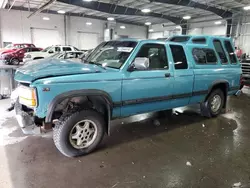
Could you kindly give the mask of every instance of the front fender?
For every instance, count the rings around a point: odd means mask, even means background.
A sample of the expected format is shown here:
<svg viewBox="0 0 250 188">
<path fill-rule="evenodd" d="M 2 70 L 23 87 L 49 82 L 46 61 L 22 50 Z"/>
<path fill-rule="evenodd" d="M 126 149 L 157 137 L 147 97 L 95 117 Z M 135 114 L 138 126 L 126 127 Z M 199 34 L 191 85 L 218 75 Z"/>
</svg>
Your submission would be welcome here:
<svg viewBox="0 0 250 188">
<path fill-rule="evenodd" d="M 83 96 L 87 96 L 85 95 L 92 96 L 103 96 L 106 101 L 107 106 L 106 106 L 109 111 L 109 118 L 110 120 L 112 110 L 113 108 L 113 104 L 112 99 L 109 94 L 103 91 L 94 89 L 82 89 L 80 90 L 75 90 L 63 93 L 55 97 L 50 103 L 48 107 L 47 114 L 46 113 L 45 123 L 51 123 L 52 121 L 52 116 L 55 109 L 56 105 L 63 101 L 64 99 L 69 98 Z"/>
</svg>

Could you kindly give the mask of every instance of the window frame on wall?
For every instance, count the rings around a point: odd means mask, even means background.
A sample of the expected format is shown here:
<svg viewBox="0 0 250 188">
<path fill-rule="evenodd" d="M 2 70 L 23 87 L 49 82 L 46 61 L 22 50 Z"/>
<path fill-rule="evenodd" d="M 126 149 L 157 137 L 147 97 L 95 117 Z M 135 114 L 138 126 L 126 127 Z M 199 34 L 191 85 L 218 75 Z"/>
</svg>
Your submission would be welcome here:
<svg viewBox="0 0 250 188">
<path fill-rule="evenodd" d="M 211 48 L 202 48 L 196 47 L 192 49 L 192 56 L 194 60 L 197 65 L 215 65 L 219 62 L 218 61 L 215 50 Z M 202 50 L 205 55 L 205 58 L 206 62 L 204 63 L 199 63 L 194 56 L 195 56 L 194 53 L 195 50 Z M 207 51 L 209 51 L 213 53 L 215 59 L 216 59 L 215 63 L 214 61 L 209 61 L 208 63 L 207 58 L 208 60 L 207 55 Z"/>
<path fill-rule="evenodd" d="M 224 44 L 226 51 L 226 52 L 229 57 L 230 63 L 235 65 L 236 64 L 238 63 L 237 58 L 234 51 L 233 47 L 230 41 L 228 40 L 224 40 Z M 233 58 L 233 62 L 232 60 Z"/>
<path fill-rule="evenodd" d="M 146 43 L 142 45 L 136 55 L 133 61 L 134 63 L 134 61 L 138 56 L 138 55 L 143 47 L 148 46 L 146 45 L 158 46 L 159 48 L 157 49 L 159 50 L 161 46 L 162 49 L 163 47 L 164 53 L 165 55 L 164 60 L 166 64 L 163 68 L 150 68 L 143 70 L 134 70 L 137 71 L 146 71 L 161 70 L 168 70 L 169 68 L 169 61 L 167 55 L 167 50 L 165 45 L 164 44 L 152 43 Z M 156 48 L 158 47 L 154 47 Z M 146 58 L 148 58 L 147 56 Z M 167 64 L 167 68 L 166 66 Z"/>
<path fill-rule="evenodd" d="M 220 60 L 221 64 L 228 64 L 229 62 L 229 60 L 228 60 L 226 52 L 223 46 L 221 41 L 218 39 L 214 39 L 213 41 L 213 45 L 216 53 L 218 56 Z M 226 60 L 226 62 L 223 62 L 221 56 L 220 57 L 219 53 L 216 48 L 215 42 L 219 42 L 219 45 L 221 49 Z"/>
<path fill-rule="evenodd" d="M 175 70 L 185 70 L 189 68 L 187 57 L 186 53 L 185 52 L 184 47 L 181 45 L 174 44 L 170 44 L 169 46 L 172 56 L 174 62 L 174 66 Z M 186 57 L 182 60 L 186 60 L 184 61 L 184 65 L 185 67 L 178 66 L 182 64 L 176 64 L 176 60 L 175 60 L 177 56 L 173 55 L 176 53 L 173 53 L 173 47 L 179 47 L 183 50 L 182 51 L 183 54 L 178 57 Z"/>
</svg>

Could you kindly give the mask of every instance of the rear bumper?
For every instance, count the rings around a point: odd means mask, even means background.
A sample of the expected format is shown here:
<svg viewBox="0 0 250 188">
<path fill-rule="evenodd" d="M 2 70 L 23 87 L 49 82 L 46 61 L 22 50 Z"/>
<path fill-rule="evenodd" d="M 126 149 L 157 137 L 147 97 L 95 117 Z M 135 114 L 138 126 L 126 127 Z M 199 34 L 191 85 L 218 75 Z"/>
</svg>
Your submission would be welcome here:
<svg viewBox="0 0 250 188">
<path fill-rule="evenodd" d="M 40 127 L 35 126 L 34 117 L 28 113 L 22 110 L 22 106 L 18 101 L 15 104 L 15 115 L 19 125 L 21 129 L 24 134 L 34 134 L 38 135 L 42 133 L 41 132 Z"/>
</svg>

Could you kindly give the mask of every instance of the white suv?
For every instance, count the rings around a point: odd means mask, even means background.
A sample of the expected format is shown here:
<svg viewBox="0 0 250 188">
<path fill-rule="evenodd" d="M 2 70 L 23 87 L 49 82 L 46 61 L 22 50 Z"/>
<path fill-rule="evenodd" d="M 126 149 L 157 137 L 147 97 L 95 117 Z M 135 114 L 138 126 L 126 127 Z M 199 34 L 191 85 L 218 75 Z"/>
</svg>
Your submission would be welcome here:
<svg viewBox="0 0 250 188">
<path fill-rule="evenodd" d="M 31 60 L 41 59 L 49 57 L 56 53 L 62 52 L 65 51 L 79 51 L 78 49 L 72 46 L 67 46 L 55 45 L 57 46 L 52 46 L 48 47 L 41 51 L 37 52 L 31 52 L 25 53 L 23 60 L 24 63 Z"/>
</svg>

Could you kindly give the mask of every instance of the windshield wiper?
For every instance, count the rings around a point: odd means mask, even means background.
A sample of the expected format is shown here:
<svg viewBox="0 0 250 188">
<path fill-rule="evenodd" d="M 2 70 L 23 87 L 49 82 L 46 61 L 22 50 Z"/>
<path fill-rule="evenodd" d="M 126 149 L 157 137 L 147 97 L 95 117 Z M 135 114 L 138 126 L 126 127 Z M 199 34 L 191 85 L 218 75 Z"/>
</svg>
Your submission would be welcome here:
<svg viewBox="0 0 250 188">
<path fill-rule="evenodd" d="M 96 63 L 91 61 L 86 61 L 90 64 L 93 64 L 98 66 L 104 69 L 105 70 L 107 69 L 101 65 L 103 64 Z"/>
</svg>

